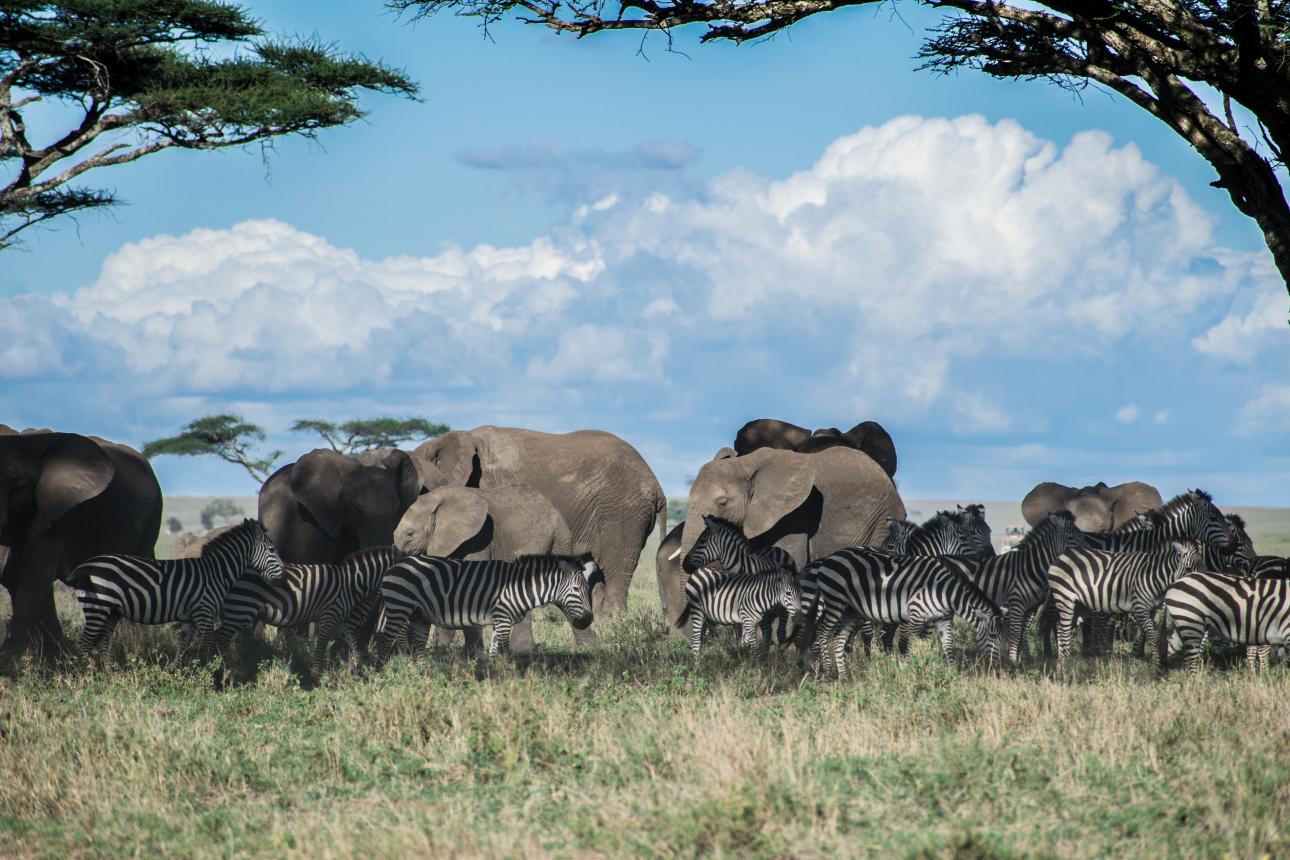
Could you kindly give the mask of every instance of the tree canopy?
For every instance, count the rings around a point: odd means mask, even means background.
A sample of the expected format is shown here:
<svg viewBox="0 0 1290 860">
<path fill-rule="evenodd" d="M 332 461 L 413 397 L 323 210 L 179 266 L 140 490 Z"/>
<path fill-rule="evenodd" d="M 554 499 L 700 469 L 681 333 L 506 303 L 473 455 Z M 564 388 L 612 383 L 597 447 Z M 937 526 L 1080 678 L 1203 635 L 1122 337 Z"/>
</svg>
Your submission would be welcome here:
<svg viewBox="0 0 1290 860">
<path fill-rule="evenodd" d="M 290 134 L 312 136 L 322 129 L 345 125 L 365 115 L 356 101 L 363 90 L 415 97 L 417 86 L 400 71 L 344 52 L 315 40 L 278 40 L 266 38 L 262 27 L 237 5 L 209 0 L 0 0 L 0 249 L 12 244 L 20 232 L 55 217 L 116 204 L 114 192 L 72 184 L 87 171 L 130 162 L 168 148 L 207 150 L 248 144 Z M 66 128 L 41 143 L 30 139 L 28 117 L 43 107 L 42 120 L 63 119 Z"/>
<path fill-rule="evenodd" d="M 1290 139 L 1290 0 L 916 0 L 946 14 L 921 51 L 922 67 L 941 72 L 971 67 L 1000 78 L 1043 79 L 1076 89 L 1095 84 L 1114 91 L 1167 124 L 1212 165 L 1219 177 L 1211 184 L 1225 191 L 1237 209 L 1256 222 L 1284 280 L 1290 290 L 1290 214 L 1280 177 Z M 578 38 L 606 31 L 640 30 L 667 33 L 690 24 L 702 28 L 701 41 L 727 40 L 738 43 L 771 36 L 810 16 L 883 0 L 391 0 L 387 6 L 419 17 L 440 12 L 478 17 L 485 26 L 508 15 Z M 1239 119 L 1232 105 L 1245 109 L 1253 120 Z"/>
<path fill-rule="evenodd" d="M 401 444 L 416 439 L 428 439 L 448 432 L 450 428 L 446 425 L 421 418 L 398 419 L 389 417 L 351 420 L 340 424 L 318 419 L 297 420 L 291 427 L 292 432 L 309 432 L 318 434 L 336 451 L 348 455 L 383 447 L 397 447 Z"/>
<path fill-rule="evenodd" d="M 213 455 L 228 462 L 242 466 L 254 479 L 261 483 L 268 477 L 275 461 L 283 454 L 277 450 L 265 456 L 256 456 L 251 452 L 253 447 L 264 440 L 265 434 L 259 426 L 244 421 L 240 416 L 228 414 L 200 417 L 189 423 L 177 435 L 148 442 L 143 447 L 143 455 L 150 459 L 160 455 L 193 456 Z"/>
</svg>

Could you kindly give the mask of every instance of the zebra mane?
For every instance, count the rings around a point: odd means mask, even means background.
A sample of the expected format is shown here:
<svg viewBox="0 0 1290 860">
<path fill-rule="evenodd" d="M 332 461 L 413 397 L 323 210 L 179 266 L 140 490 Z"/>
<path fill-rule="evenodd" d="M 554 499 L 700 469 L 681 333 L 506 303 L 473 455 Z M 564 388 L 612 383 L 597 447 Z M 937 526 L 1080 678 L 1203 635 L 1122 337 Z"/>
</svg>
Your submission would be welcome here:
<svg viewBox="0 0 1290 860">
<path fill-rule="evenodd" d="M 385 554 L 400 555 L 396 549 L 391 545 L 384 545 L 362 548 L 347 555 L 340 560 L 339 565 L 342 566 L 352 563 L 360 563 L 370 558 L 379 557 Z"/>
<path fill-rule="evenodd" d="M 263 526 L 258 519 L 246 518 L 239 524 L 216 536 L 202 548 L 201 555 L 204 556 L 213 550 L 221 549 L 225 545 L 233 542 L 253 529 L 257 529 L 263 534 Z"/>
<path fill-rule="evenodd" d="M 1048 532 L 1057 527 L 1054 519 L 1074 523 L 1074 515 L 1065 509 L 1051 512 L 1043 517 L 1040 522 L 1018 540 L 1014 547 L 1014 551 L 1024 549 L 1034 543 L 1038 543 Z"/>
<path fill-rule="evenodd" d="M 957 525 L 963 525 L 965 518 L 965 510 L 961 511 L 952 511 L 944 510 L 938 512 L 928 519 L 922 525 L 916 527 L 925 530 L 930 530 L 947 523 L 951 523 Z"/>
<path fill-rule="evenodd" d="M 1225 517 L 1232 525 L 1235 529 L 1239 529 L 1243 531 L 1246 529 L 1246 523 L 1243 517 L 1238 514 L 1232 513 L 1234 514 L 1227 514 Z"/>
<path fill-rule="evenodd" d="M 961 506 L 961 512 L 966 515 L 976 517 L 981 517 L 984 515 L 985 507 L 983 503 L 974 503 L 966 506 Z"/>
<path fill-rule="evenodd" d="M 1213 504 L 1212 496 L 1208 492 L 1198 489 L 1194 489 L 1178 495 L 1166 502 L 1157 510 L 1166 517 L 1179 510 L 1199 502 Z"/>
<path fill-rule="evenodd" d="M 707 515 L 704 517 L 705 527 L 719 531 L 723 530 L 731 532 L 746 543 L 748 538 L 746 538 L 741 527 L 729 521 L 714 515 Z"/>
<path fill-rule="evenodd" d="M 589 555 L 580 556 L 545 554 L 524 554 L 516 557 L 511 563 L 518 567 L 539 567 L 544 568 L 557 566 L 561 564 L 567 564 L 576 569 L 581 569 L 584 564 L 589 561 L 594 564 L 595 560 Z"/>
</svg>

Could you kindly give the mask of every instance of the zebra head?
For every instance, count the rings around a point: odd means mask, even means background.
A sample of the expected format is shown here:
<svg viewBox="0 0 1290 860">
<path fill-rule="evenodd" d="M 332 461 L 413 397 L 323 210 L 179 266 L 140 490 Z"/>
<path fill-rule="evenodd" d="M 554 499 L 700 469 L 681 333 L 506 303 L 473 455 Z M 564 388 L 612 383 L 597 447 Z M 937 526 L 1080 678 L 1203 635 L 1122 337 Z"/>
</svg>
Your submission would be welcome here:
<svg viewBox="0 0 1290 860">
<path fill-rule="evenodd" d="M 1233 536 L 1228 548 L 1221 553 L 1222 560 L 1225 566 L 1234 567 L 1244 571 L 1248 571 L 1256 558 L 1256 553 L 1251 538 L 1246 529 L 1246 524 L 1243 518 L 1236 514 L 1228 514 L 1225 518 L 1231 525 Z"/>
<path fill-rule="evenodd" d="M 916 526 L 907 520 L 899 520 L 890 516 L 885 519 L 888 530 L 887 536 L 879 547 L 880 550 L 897 555 L 905 555 L 909 538 Z"/>
<path fill-rule="evenodd" d="M 1050 529 L 1055 552 L 1060 553 L 1075 547 L 1083 547 L 1088 545 L 1085 533 L 1076 526 L 1074 514 L 1068 511 L 1062 510 L 1049 513 L 1041 526 Z"/>
<path fill-rule="evenodd" d="M 723 520 L 711 515 L 704 515 L 703 520 L 705 527 L 691 549 L 682 560 L 682 568 L 688 574 L 714 562 L 719 562 L 732 570 L 737 564 L 738 558 L 734 557 L 742 551 L 749 551 L 747 540 L 739 528 Z"/>
<path fill-rule="evenodd" d="M 592 586 L 597 581 L 603 581 L 603 573 L 593 559 L 581 559 L 577 560 L 560 558 L 557 588 L 553 602 L 559 607 L 574 629 L 583 630 L 590 626 L 594 619 L 592 605 Z"/>
<path fill-rule="evenodd" d="M 976 642 L 979 650 L 984 654 L 989 665 L 994 665 L 1000 662 L 1003 646 L 1004 613 L 997 607 L 992 605 L 977 611 L 968 619 L 974 628 Z"/>
<path fill-rule="evenodd" d="M 958 510 L 963 516 L 963 522 L 967 536 L 965 549 L 974 554 L 990 556 L 996 555 L 992 539 L 992 531 L 985 517 L 985 508 L 983 504 L 975 503 L 965 507 L 957 506 Z"/>
<path fill-rule="evenodd" d="M 1175 566 L 1171 579 L 1175 581 L 1188 573 L 1198 569 L 1201 565 L 1203 557 L 1202 545 L 1194 540 L 1186 539 L 1171 541 L 1170 545 L 1173 552 Z"/>
<path fill-rule="evenodd" d="M 259 520 L 245 519 L 241 527 L 248 531 L 250 540 L 247 558 L 247 566 L 257 571 L 269 582 L 279 582 L 285 577 L 285 569 L 274 544 L 265 531 L 263 525 Z"/>
</svg>

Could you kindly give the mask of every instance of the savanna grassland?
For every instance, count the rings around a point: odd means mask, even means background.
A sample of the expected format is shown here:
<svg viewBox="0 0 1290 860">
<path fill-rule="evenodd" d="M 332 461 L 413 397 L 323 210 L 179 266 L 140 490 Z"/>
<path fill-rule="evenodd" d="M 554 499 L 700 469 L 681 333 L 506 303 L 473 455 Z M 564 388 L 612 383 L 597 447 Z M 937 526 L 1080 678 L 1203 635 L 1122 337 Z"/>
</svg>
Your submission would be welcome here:
<svg viewBox="0 0 1290 860">
<path fill-rule="evenodd" d="M 1290 672 L 1281 667 L 1254 676 L 1239 664 L 1159 681 L 1121 649 L 1113 659 L 1081 660 L 1060 674 L 1036 659 L 1015 670 L 989 673 L 966 657 L 948 666 L 921 641 L 907 658 L 853 656 L 856 678 L 842 685 L 805 678 L 788 651 L 748 656 L 723 637 L 696 662 L 680 640 L 667 638 L 659 616 L 649 548 L 626 615 L 601 624 L 601 645 L 575 651 L 566 623 L 548 609 L 536 621 L 539 649 L 533 656 L 480 663 L 441 651 L 418 663 L 397 657 L 383 672 L 337 668 L 316 688 L 301 685 L 307 650 L 300 641 L 238 639 L 232 660 L 237 682 L 216 690 L 209 667 L 176 668 L 170 631 L 133 627 L 115 637 L 110 669 L 13 667 L 0 678 L 0 856 L 226 855 L 785 856 L 884 855 L 893 856 L 1286 856 L 1290 849 Z M 63 605 L 68 622 L 80 624 L 75 606 Z"/>
</svg>

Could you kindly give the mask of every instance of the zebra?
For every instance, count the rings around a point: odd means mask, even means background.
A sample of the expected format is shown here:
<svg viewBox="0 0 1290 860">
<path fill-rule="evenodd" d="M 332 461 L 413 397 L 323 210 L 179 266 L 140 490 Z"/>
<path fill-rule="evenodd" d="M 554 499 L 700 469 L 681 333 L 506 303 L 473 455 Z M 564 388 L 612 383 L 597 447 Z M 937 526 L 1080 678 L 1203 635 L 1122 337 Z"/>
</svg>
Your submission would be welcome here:
<svg viewBox="0 0 1290 860">
<path fill-rule="evenodd" d="M 1134 656 L 1143 656 L 1144 646 L 1154 629 L 1153 615 L 1169 585 L 1183 574 L 1195 569 L 1201 560 L 1201 548 L 1195 540 L 1172 540 L 1161 548 L 1148 552 L 1117 552 L 1079 547 L 1065 551 L 1048 567 L 1047 576 L 1052 601 L 1057 620 L 1057 657 L 1059 664 L 1068 658 L 1076 608 L 1081 606 L 1090 613 L 1132 612 L 1139 629 L 1134 642 Z"/>
<path fill-rule="evenodd" d="M 1247 659 L 1255 666 L 1266 663 L 1272 645 L 1290 645 L 1290 577 L 1282 575 L 1253 578 L 1232 574 L 1198 570 L 1181 577 L 1168 588 L 1164 595 L 1165 621 L 1172 619 L 1181 645 L 1184 669 L 1193 674 L 1199 671 L 1203 644 L 1207 634 L 1247 646 Z M 1156 663 L 1159 672 L 1166 672 L 1166 655 L 1169 638 L 1164 623 L 1157 634 Z"/>
<path fill-rule="evenodd" d="M 1253 578 L 1290 575 L 1290 560 L 1284 557 L 1256 555 L 1251 559 L 1246 575 Z"/>
<path fill-rule="evenodd" d="M 985 518 L 985 508 L 983 504 L 975 503 L 965 507 L 957 506 L 958 511 L 962 513 L 967 530 L 976 537 L 975 543 L 979 547 L 978 554 L 985 556 L 994 556 L 996 552 L 993 544 L 991 528 Z"/>
<path fill-rule="evenodd" d="M 687 604 L 678 622 L 678 630 L 689 625 L 691 650 L 696 656 L 700 652 L 707 629 L 714 624 L 737 625 L 741 626 L 741 640 L 744 645 L 755 645 L 757 628 L 761 627 L 764 641 L 768 641 L 774 610 L 781 609 L 788 615 L 795 614 L 800 604 L 800 592 L 794 572 L 782 568 L 766 573 L 733 574 L 719 565 L 706 565 L 690 574 L 685 585 Z"/>
<path fill-rule="evenodd" d="M 772 574 L 784 571 L 797 574 L 796 563 L 788 552 L 780 547 L 770 546 L 754 550 L 739 526 L 711 515 L 704 515 L 704 527 L 691 550 L 682 560 L 682 567 L 688 578 L 710 565 L 716 565 L 718 569 L 734 575 L 753 574 Z M 769 610 L 770 616 L 762 629 L 768 640 L 772 623 L 778 621 L 778 638 L 781 643 L 787 639 L 786 629 L 790 614 L 776 602 Z"/>
<path fill-rule="evenodd" d="M 803 637 L 822 669 L 831 661 L 840 679 L 846 678 L 845 650 L 848 642 L 863 621 L 919 627 L 933 621 L 941 631 L 942 650 L 949 648 L 947 625 L 952 614 L 963 617 L 974 626 L 978 642 L 992 663 L 997 657 L 1001 612 L 968 578 L 936 556 L 901 557 L 870 548 L 846 548 L 811 563 L 803 569 L 804 582 L 808 574 L 815 585 L 810 604 L 803 588 L 804 614 L 807 620 Z"/>
<path fill-rule="evenodd" d="M 82 652 L 100 658 L 104 655 L 116 624 L 123 618 L 141 624 L 158 624 L 176 621 L 189 622 L 198 635 L 203 653 L 209 653 L 215 644 L 215 626 L 225 594 L 249 567 L 274 583 L 283 577 L 285 568 L 259 520 L 248 519 L 209 542 L 199 558 L 163 560 L 124 555 L 100 555 L 84 561 L 68 577 L 86 618 L 81 637 Z M 181 651 L 186 650 L 187 637 L 181 634 Z"/>
<path fill-rule="evenodd" d="M 981 530 L 984 519 L 964 510 L 938 512 L 922 524 L 917 525 L 887 517 L 888 534 L 878 548 L 896 555 L 915 555 L 919 556 L 960 554 L 975 555 L 992 551 L 988 524 Z M 983 510 L 982 506 L 974 505 L 969 507 Z"/>
<path fill-rule="evenodd" d="M 376 629 L 378 666 L 387 660 L 396 640 L 402 640 L 412 614 L 418 610 L 435 626 L 451 629 L 466 629 L 492 623 L 493 631 L 488 653 L 490 657 L 509 647 L 510 629 L 531 610 L 554 602 L 576 630 L 586 629 L 592 622 L 591 588 L 593 579 L 602 575 L 594 560 L 561 556 L 525 555 L 511 561 L 475 561 L 419 555 L 405 558 L 386 570 L 380 583 L 381 607 Z"/>
<path fill-rule="evenodd" d="M 1048 568 L 1056 558 L 1068 549 L 1086 545 L 1084 533 L 1076 527 L 1073 515 L 1067 511 L 1058 511 L 1049 514 L 1008 552 L 980 560 L 963 571 L 990 599 L 1004 610 L 1007 633 L 1008 659 L 1014 663 L 1019 661 L 1025 646 L 1025 637 L 1032 618 L 1047 597 L 1049 589 L 1047 575 Z"/>
<path fill-rule="evenodd" d="M 296 628 L 316 624 L 310 674 L 320 676 L 331 642 L 344 639 L 353 657 L 358 654 L 357 634 L 377 601 L 382 574 L 404 555 L 392 546 L 362 549 L 333 564 L 284 564 L 284 577 L 278 582 L 270 582 L 260 576 L 246 575 L 230 588 L 223 600 L 219 633 L 220 646 L 224 647 L 237 632 L 257 621 L 280 628 Z"/>
</svg>

